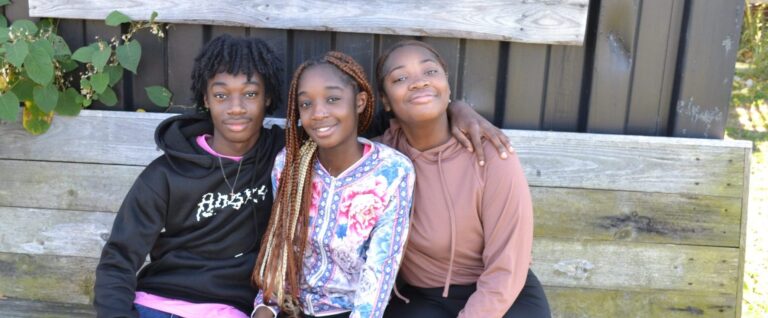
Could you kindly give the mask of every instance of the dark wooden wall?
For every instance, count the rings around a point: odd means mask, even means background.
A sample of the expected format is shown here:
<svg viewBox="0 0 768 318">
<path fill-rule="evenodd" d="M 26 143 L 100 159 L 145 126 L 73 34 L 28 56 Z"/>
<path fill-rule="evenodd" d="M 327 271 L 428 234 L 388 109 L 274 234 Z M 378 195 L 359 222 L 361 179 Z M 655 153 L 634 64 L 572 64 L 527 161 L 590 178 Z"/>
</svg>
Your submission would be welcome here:
<svg viewBox="0 0 768 318">
<path fill-rule="evenodd" d="M 744 0 L 590 0 L 586 40 L 583 46 L 548 45 L 451 38 L 417 37 L 434 45 L 448 61 L 454 95 L 475 104 L 478 112 L 503 128 L 706 138 L 722 138 L 728 112 L 735 57 L 739 42 Z M 189 75 L 195 54 L 205 42 L 222 33 L 244 36 L 258 36 L 268 41 L 286 62 L 288 79 L 291 70 L 303 60 L 333 49 L 349 53 L 364 66 L 372 79 L 375 60 L 382 49 L 406 36 L 233 27 L 185 24 L 173 24 L 164 40 L 159 40 L 148 34 L 138 35 L 144 53 L 137 77 L 127 73 L 121 87 L 117 89 L 120 102 L 112 109 L 164 111 L 151 105 L 142 87 L 153 85 L 166 85 L 174 94 L 173 104 L 190 105 Z M 79 46 L 98 36 L 105 37 L 113 35 L 120 30 L 92 20 L 60 20 L 61 35 L 73 46 Z M 27 0 L 18 0 L 4 10 L 9 20 L 29 17 Z M 95 109 L 108 109 L 96 104 Z"/>
</svg>

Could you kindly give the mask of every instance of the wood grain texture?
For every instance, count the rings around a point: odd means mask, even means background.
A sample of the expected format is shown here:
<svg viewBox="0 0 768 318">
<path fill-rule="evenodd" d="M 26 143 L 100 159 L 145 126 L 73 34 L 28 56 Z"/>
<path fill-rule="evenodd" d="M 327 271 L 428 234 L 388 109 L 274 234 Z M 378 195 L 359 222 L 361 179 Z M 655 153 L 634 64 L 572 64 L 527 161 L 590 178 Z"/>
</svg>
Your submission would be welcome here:
<svg viewBox="0 0 768 318">
<path fill-rule="evenodd" d="M 14 298 L 0 298 L 0 312 L 4 318 L 69 318 L 96 317 L 95 311 L 92 305 L 75 304 L 59 302 L 52 302 L 38 301 Z"/>
<path fill-rule="evenodd" d="M 70 257 L 8 253 L 0 253 L 0 292 L 4 297 L 25 299 L 39 301 L 57 302 L 88 305 L 92 302 L 93 294 L 94 272 L 99 259 L 92 258 Z"/>
<path fill-rule="evenodd" d="M 547 55 L 548 47 L 544 45 L 538 45 L 518 43 L 511 43 L 508 58 L 508 68 L 506 76 L 506 96 L 502 128 L 540 130 L 543 102 L 547 72 Z"/>
<path fill-rule="evenodd" d="M 593 74 L 587 126 L 587 132 L 608 133 L 624 133 L 627 109 L 635 57 L 636 43 L 635 43 L 637 20 L 640 12 L 640 0 L 603 0 L 601 4 L 594 59 Z"/>
<path fill-rule="evenodd" d="M 544 116 L 541 129 L 545 130 L 566 131 L 574 131 L 578 130 L 579 112 L 579 104 L 581 93 L 584 62 L 584 47 L 564 46 L 551 46 L 548 63 L 548 74 L 547 78 Z"/>
<path fill-rule="evenodd" d="M 88 212 L 64 210 L 0 207 L 0 219 L 4 220 L 0 225 L 0 252 L 41 255 L 72 256 L 98 258 L 102 249 L 108 238 L 116 213 L 100 212 Z"/>
<path fill-rule="evenodd" d="M 738 279 L 739 249 L 733 248 L 694 246 L 667 244 L 630 243 L 564 239 L 538 238 L 534 240 L 532 269 L 545 286 L 572 287 L 617 290 L 672 290 L 698 292 L 718 292 L 736 295 L 737 289 L 742 287 Z"/>
<path fill-rule="evenodd" d="M 62 209 L 84 211 L 109 211 L 116 212 L 130 188 L 143 169 L 141 166 L 103 165 L 36 161 L 0 160 L 0 206 L 6 206 L 28 208 Z"/>
<path fill-rule="evenodd" d="M 553 1 L 549 0 L 495 0 L 479 2 L 468 0 L 453 1 L 448 7 L 440 0 L 430 0 L 419 2 L 397 0 L 384 3 L 368 1 L 350 1 L 342 2 L 323 0 L 278 3 L 261 0 L 254 0 L 246 2 L 232 0 L 212 1 L 187 1 L 175 0 L 162 2 L 143 0 L 128 1 L 102 0 L 30 0 L 29 12 L 31 16 L 88 19 L 104 19 L 111 10 L 118 10 L 136 19 L 146 19 L 152 11 L 158 11 L 158 21 L 177 23 L 212 24 L 286 29 L 431 36 L 468 38 L 539 43 L 581 44 L 585 33 L 588 0 Z"/>
<path fill-rule="evenodd" d="M 499 48 L 500 43 L 491 41 L 471 40 L 467 40 L 464 61 L 463 73 L 461 75 L 461 86 L 459 92 L 453 93 L 453 95 L 474 105 L 476 111 L 490 121 L 493 122 L 496 115 L 496 93 L 498 76 L 503 76 L 506 74 L 498 74 Z"/>
<path fill-rule="evenodd" d="M 594 318 L 599 317 L 612 318 L 616 317 L 633 318 L 661 317 L 665 318 L 726 317 L 732 318 L 740 317 L 735 314 L 737 306 L 733 295 L 715 292 L 685 292 L 658 290 L 638 291 L 630 291 L 595 289 L 551 287 L 545 286 L 545 291 L 551 307 L 553 317 L 574 318 Z"/>
<path fill-rule="evenodd" d="M 637 242 L 730 247 L 740 247 L 742 209 L 741 198 L 733 198 L 693 195 L 576 189 L 531 187 L 535 218 L 535 236 L 580 240 L 600 240 L 622 242 Z"/>
<path fill-rule="evenodd" d="M 673 136 L 722 139 L 724 135 L 735 65 L 735 57 L 739 46 L 741 26 L 744 12 L 744 1 L 721 1 L 691 0 L 689 18 L 685 40 L 680 72 L 679 93 L 672 106 L 675 113 L 673 128 Z"/>
<path fill-rule="evenodd" d="M 626 134 L 649 135 L 666 135 L 667 131 L 677 57 L 684 4 L 683 0 L 647 0 L 642 2 L 637 34 L 637 45 L 628 111 L 625 130 Z"/>
</svg>

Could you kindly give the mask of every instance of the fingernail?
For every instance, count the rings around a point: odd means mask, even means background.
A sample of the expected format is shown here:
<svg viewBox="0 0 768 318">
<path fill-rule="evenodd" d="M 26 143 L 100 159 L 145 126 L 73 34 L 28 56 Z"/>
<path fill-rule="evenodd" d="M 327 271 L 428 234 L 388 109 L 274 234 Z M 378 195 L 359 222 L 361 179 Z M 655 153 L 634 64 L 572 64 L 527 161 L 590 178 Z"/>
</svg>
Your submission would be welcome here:
<svg viewBox="0 0 768 318">
<path fill-rule="evenodd" d="M 479 160 L 479 165 L 482 166 L 484 166 L 485 163 L 482 159 L 480 162 Z"/>
<path fill-rule="evenodd" d="M 471 147 L 469 147 L 467 148 L 469 152 L 473 152 L 473 148 Z"/>
<path fill-rule="evenodd" d="M 509 147 L 509 151 L 511 152 L 515 152 L 515 149 L 513 147 Z"/>
<path fill-rule="evenodd" d="M 502 152 L 501 154 L 501 158 L 503 159 L 507 159 L 508 155 L 507 152 Z"/>
</svg>

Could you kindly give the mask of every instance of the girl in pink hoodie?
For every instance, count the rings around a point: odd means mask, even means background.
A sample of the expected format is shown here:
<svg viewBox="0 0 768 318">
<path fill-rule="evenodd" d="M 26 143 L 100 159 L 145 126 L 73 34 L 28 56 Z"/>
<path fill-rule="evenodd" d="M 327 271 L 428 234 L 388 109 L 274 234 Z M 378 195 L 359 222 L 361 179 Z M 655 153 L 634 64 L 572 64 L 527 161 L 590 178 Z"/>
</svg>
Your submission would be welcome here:
<svg viewBox="0 0 768 318">
<path fill-rule="evenodd" d="M 397 43 L 382 55 L 377 64 L 377 76 L 380 93 L 385 110 L 393 113 L 396 119 L 382 138 L 383 142 L 402 152 L 413 161 L 417 177 L 414 193 L 411 231 L 400 274 L 406 285 L 400 289 L 405 299 L 393 298 L 384 317 L 550 317 L 550 310 L 541 285 L 529 268 L 533 236 L 533 215 L 531 199 L 526 179 L 518 159 L 514 153 L 507 160 L 491 155 L 483 165 L 476 164 L 475 156 L 451 136 L 447 112 L 451 92 L 444 62 L 437 52 L 426 43 L 411 40 Z M 484 151 L 494 151 L 491 142 L 484 142 Z"/>
</svg>

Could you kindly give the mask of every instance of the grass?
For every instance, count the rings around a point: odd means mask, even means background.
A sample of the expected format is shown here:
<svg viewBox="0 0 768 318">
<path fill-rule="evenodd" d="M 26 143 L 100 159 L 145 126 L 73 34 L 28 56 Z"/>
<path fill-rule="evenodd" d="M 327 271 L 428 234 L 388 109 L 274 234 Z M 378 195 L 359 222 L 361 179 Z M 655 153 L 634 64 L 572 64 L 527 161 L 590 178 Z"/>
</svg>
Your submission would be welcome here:
<svg viewBox="0 0 768 318">
<path fill-rule="evenodd" d="M 753 141 L 754 145 L 752 154 L 747 224 L 745 276 L 743 286 L 742 317 L 768 317 L 768 230 L 768 156 L 768 19 L 768 4 L 751 5 L 747 4 L 735 74 L 729 118 L 726 129 L 726 138 Z"/>
</svg>

